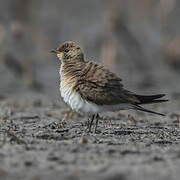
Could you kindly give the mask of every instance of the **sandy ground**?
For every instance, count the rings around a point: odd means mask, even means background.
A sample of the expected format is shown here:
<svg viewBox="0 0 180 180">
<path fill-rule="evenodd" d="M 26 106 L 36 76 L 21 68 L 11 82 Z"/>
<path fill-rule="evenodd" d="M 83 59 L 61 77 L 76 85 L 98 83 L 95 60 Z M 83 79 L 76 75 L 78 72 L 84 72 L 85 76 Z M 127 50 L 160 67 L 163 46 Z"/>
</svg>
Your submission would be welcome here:
<svg viewBox="0 0 180 180">
<path fill-rule="evenodd" d="M 105 180 L 180 180 L 180 174 L 180 52 L 180 28 L 179 13 L 180 1 L 136 1 L 132 4 L 130 0 L 125 1 L 121 0 L 113 1 L 93 0 L 65 1 L 61 0 L 47 1 L 0 0 L 1 4 L 0 9 L 0 179 L 7 180 L 53 180 L 57 179 L 70 180 L 88 180 L 92 179 Z M 81 45 L 85 54 L 85 59 L 101 63 L 109 68 L 123 79 L 123 83 L 128 90 L 142 94 L 152 94 L 165 93 L 170 101 L 166 103 L 146 106 L 151 110 L 155 110 L 166 114 L 166 117 L 132 111 L 125 111 L 101 114 L 101 119 L 96 134 L 86 132 L 87 118 L 74 113 L 71 117 L 66 112 L 68 108 L 59 96 L 59 62 L 55 56 L 49 53 L 50 49 L 55 48 L 66 40 L 72 40 Z"/>
<path fill-rule="evenodd" d="M 179 179 L 180 173 L 179 169 L 180 165 L 180 137 L 179 120 L 174 113 L 169 112 L 169 108 L 173 105 L 169 103 L 151 106 L 151 109 L 160 111 L 166 113 L 167 117 L 161 117 L 149 114 L 131 111 L 125 111 L 114 113 L 106 113 L 101 116 L 101 120 L 96 134 L 86 132 L 87 118 L 74 113 L 71 118 L 66 116 L 71 114 L 65 113 L 68 109 L 62 101 L 55 102 L 54 99 L 35 94 L 30 98 L 23 96 L 19 96 L 7 98 L 1 97 L 0 112 L 0 179 L 30 179 L 34 180 L 75 179 L 131 180 L 148 179 L 161 179 L 165 180 L 174 179 Z M 178 101 L 173 107 L 178 109 Z"/>
</svg>

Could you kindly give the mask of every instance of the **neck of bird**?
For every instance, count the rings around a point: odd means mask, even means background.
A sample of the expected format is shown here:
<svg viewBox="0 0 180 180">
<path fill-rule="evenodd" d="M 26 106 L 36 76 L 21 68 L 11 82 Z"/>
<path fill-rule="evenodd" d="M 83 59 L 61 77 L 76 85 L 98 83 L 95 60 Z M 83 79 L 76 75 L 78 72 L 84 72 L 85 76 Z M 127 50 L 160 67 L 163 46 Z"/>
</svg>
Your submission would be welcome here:
<svg viewBox="0 0 180 180">
<path fill-rule="evenodd" d="M 61 76 L 65 77 L 66 78 L 70 78 L 68 77 L 74 78 L 80 76 L 82 72 L 83 67 L 84 69 L 85 64 L 84 60 L 80 60 L 68 59 L 70 60 L 62 61 L 61 68 Z"/>
</svg>

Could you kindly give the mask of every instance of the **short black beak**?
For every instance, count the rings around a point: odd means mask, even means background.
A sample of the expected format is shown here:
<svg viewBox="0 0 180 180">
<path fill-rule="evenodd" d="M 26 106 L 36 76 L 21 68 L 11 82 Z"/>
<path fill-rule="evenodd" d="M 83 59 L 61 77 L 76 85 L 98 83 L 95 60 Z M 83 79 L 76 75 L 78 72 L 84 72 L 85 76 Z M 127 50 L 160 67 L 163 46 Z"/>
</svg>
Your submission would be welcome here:
<svg viewBox="0 0 180 180">
<path fill-rule="evenodd" d="M 54 49 L 53 49 L 49 52 L 52 53 L 56 53 L 58 52 Z"/>
</svg>

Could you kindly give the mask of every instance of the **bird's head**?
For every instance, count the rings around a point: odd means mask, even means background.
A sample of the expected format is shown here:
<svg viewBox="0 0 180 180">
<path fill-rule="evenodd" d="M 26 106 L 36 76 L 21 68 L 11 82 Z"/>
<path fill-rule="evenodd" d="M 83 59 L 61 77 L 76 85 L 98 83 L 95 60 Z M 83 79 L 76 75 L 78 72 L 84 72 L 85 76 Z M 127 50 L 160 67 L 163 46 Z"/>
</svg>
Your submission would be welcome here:
<svg viewBox="0 0 180 180">
<path fill-rule="evenodd" d="M 55 53 L 59 59 L 63 62 L 76 61 L 84 61 L 84 58 L 83 53 L 79 45 L 78 45 L 74 42 L 70 41 L 66 41 L 68 42 L 65 42 L 56 49 L 51 50 L 51 53 Z"/>
</svg>

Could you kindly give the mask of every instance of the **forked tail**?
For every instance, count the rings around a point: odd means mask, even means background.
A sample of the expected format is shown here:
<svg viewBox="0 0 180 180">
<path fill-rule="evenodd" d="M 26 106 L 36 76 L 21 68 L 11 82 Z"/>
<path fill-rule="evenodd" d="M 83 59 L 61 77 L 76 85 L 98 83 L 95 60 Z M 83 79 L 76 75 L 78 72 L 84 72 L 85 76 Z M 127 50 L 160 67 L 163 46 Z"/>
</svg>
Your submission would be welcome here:
<svg viewBox="0 0 180 180">
<path fill-rule="evenodd" d="M 146 112 L 158 115 L 165 116 L 167 116 L 165 114 L 153 111 L 149 110 L 146 109 L 138 105 L 135 105 L 134 109 L 135 108 L 137 110 Z"/>
<path fill-rule="evenodd" d="M 169 100 L 165 99 L 159 99 L 165 96 L 165 94 L 158 94 L 156 95 L 152 95 L 148 96 L 144 95 L 134 95 L 140 102 L 135 104 L 134 108 L 137 110 L 143 111 L 146 112 L 155 114 L 163 116 L 165 116 L 165 114 L 159 113 L 154 111 L 148 110 L 140 106 L 140 105 L 145 104 L 150 104 L 157 103 L 166 102 Z"/>
<path fill-rule="evenodd" d="M 159 99 L 165 96 L 165 94 L 149 95 L 151 96 L 147 95 L 135 95 L 137 94 L 133 95 L 141 102 L 137 104 L 139 105 L 141 104 L 145 104 L 158 103 L 169 101 L 166 99 Z"/>
</svg>

